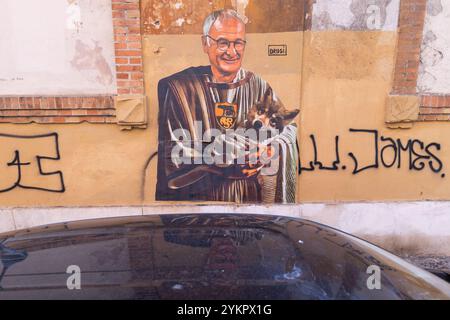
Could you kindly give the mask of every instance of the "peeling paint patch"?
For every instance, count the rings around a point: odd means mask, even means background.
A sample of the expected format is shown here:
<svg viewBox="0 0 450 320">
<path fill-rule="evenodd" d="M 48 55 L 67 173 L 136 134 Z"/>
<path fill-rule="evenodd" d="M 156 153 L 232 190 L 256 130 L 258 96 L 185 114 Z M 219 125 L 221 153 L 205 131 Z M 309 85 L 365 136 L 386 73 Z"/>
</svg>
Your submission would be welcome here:
<svg viewBox="0 0 450 320">
<path fill-rule="evenodd" d="M 83 25 L 82 19 L 81 16 L 81 9 L 77 1 L 71 1 L 69 0 L 69 5 L 67 8 L 66 12 L 67 16 L 66 21 L 66 28 L 69 30 L 74 30 L 78 33 L 80 32 Z"/>
<path fill-rule="evenodd" d="M 364 31 L 368 30 L 387 31 L 394 31 L 397 27 L 399 11 L 399 0 L 316 0 L 313 6 L 312 30 L 318 31 L 323 30 L 345 30 Z"/>
<path fill-rule="evenodd" d="M 254 33 L 281 32 L 296 31 L 301 31 L 303 27 L 304 11 L 304 1 L 294 0 L 256 0 L 210 0 L 206 1 L 192 0 L 142 0 L 142 21 L 144 34 L 201 34 L 203 22 L 207 15 L 216 10 L 227 8 L 233 8 L 247 19 L 247 33 Z"/>
<path fill-rule="evenodd" d="M 184 34 L 201 33 L 204 18 L 212 11 L 225 7 L 231 7 L 231 0 L 198 1 L 188 0 L 143 0 L 141 5 L 142 9 L 142 21 L 144 34 Z"/>
<path fill-rule="evenodd" d="M 450 37 L 448 30 L 450 23 L 450 4 L 448 1 L 434 0 L 427 0 L 427 13 L 425 19 L 424 34 L 422 42 L 420 58 L 419 75 L 417 83 L 417 89 L 419 93 L 444 94 L 450 94 Z"/>
<path fill-rule="evenodd" d="M 183 3 L 181 2 L 177 2 L 174 4 L 174 8 L 177 10 L 181 9 L 183 7 Z"/>
<path fill-rule="evenodd" d="M 238 13 L 244 17 L 246 17 L 246 9 L 249 3 L 249 0 L 233 0 L 233 5 L 235 9 Z"/>
<path fill-rule="evenodd" d="M 186 19 L 184 18 L 178 18 L 174 23 L 174 25 L 178 27 L 182 27 L 185 22 L 186 22 Z"/>
<path fill-rule="evenodd" d="M 429 0 L 427 3 L 427 13 L 431 16 L 436 16 L 441 13 L 442 13 L 443 9 L 443 7 L 441 1 L 442 0 Z"/>
</svg>

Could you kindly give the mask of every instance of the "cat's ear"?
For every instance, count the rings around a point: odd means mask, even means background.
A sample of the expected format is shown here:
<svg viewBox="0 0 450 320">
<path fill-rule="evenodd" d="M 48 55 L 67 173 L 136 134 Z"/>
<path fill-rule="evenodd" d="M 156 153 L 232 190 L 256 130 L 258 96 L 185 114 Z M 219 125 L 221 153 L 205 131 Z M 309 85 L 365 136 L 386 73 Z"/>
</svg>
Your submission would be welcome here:
<svg viewBox="0 0 450 320">
<path fill-rule="evenodd" d="M 265 106 L 269 106 L 273 101 L 273 91 L 271 87 L 268 87 L 265 92 L 263 100 L 263 102 Z"/>
<path fill-rule="evenodd" d="M 283 119 L 286 121 L 290 121 L 294 119 L 300 112 L 300 110 L 299 109 L 296 109 L 292 110 L 287 110 L 283 115 Z"/>
</svg>

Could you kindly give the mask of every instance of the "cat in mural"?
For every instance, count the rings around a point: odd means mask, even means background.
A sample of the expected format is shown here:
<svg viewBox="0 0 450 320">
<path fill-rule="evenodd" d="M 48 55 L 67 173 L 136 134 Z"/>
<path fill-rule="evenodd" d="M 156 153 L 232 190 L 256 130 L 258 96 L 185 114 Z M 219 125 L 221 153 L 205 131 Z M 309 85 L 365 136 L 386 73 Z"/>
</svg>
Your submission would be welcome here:
<svg viewBox="0 0 450 320">
<path fill-rule="evenodd" d="M 265 92 L 263 99 L 255 104 L 248 113 L 245 123 L 245 129 L 251 129 L 256 130 L 258 137 L 258 142 L 263 145 L 258 151 L 257 156 L 267 159 L 271 159 L 270 167 L 266 167 L 262 164 L 258 162 L 249 170 L 261 170 L 257 178 L 261 188 L 261 198 L 263 203 L 276 203 L 276 196 L 277 184 L 281 182 L 278 180 L 279 158 L 280 150 L 275 151 L 274 145 L 287 125 L 291 124 L 300 112 L 300 109 L 287 110 L 281 101 L 275 97 L 270 86 Z M 261 134 L 264 134 L 265 141 L 261 141 Z"/>
<path fill-rule="evenodd" d="M 265 92 L 263 99 L 255 104 L 248 113 L 245 123 L 246 129 L 254 129 L 258 131 L 263 128 L 271 130 L 274 129 L 281 133 L 284 129 L 284 127 L 291 123 L 296 118 L 300 111 L 299 109 L 289 110 L 286 109 L 281 101 L 274 96 L 272 89 L 269 87 Z"/>
</svg>

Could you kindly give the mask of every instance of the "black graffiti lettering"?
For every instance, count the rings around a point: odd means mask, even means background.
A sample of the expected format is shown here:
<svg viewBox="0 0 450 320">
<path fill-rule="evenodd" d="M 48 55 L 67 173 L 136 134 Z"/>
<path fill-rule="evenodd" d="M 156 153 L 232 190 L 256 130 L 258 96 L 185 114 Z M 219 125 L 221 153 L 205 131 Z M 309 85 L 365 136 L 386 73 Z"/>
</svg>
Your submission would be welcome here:
<svg viewBox="0 0 450 320">
<path fill-rule="evenodd" d="M 427 153 L 433 160 L 429 161 L 429 166 L 432 171 L 436 173 L 438 173 L 442 171 L 443 165 L 442 161 L 432 152 L 431 151 L 430 149 L 434 147 L 439 151 L 441 150 L 441 145 L 437 143 L 430 143 L 425 149 L 425 150 Z M 437 162 L 438 166 L 434 168 L 433 161 Z"/>
<path fill-rule="evenodd" d="M 382 142 L 389 141 L 390 143 L 386 145 L 381 149 L 380 154 L 380 158 L 382 163 L 384 167 L 389 168 L 390 168 L 395 165 L 398 156 L 397 154 L 398 149 L 395 140 L 391 138 L 387 138 L 383 136 L 381 136 L 381 140 Z M 393 153 L 393 158 L 391 161 L 391 163 L 387 163 L 386 160 L 387 156 L 386 155 L 386 151 L 390 149 L 392 149 Z"/>
<path fill-rule="evenodd" d="M 299 155 L 299 173 L 300 175 L 302 171 L 314 171 L 315 169 L 313 160 L 309 162 L 309 167 L 302 167 L 301 160 L 301 155 Z M 314 135 L 310 135 L 310 139 L 312 140 L 314 151 L 314 158 L 316 159 L 317 155 L 316 157 L 317 150 Z M 297 149 L 300 150 L 300 149 L 301 148 Z M 298 145 L 298 142 L 297 143 Z"/>
<path fill-rule="evenodd" d="M 309 163 L 309 167 L 302 167 L 300 162 L 299 173 L 301 174 L 302 171 L 313 171 L 315 170 L 314 163 L 315 162 L 311 161 Z"/>
<path fill-rule="evenodd" d="M 313 171 L 315 170 L 314 161 L 310 161 L 309 163 L 309 167 L 302 167 L 301 162 L 301 158 L 299 155 L 299 173 L 301 174 L 302 171 Z M 317 149 L 314 135 L 310 135 L 310 138 L 312 142 L 314 151 L 314 159 L 318 158 L 317 157 Z"/>
<path fill-rule="evenodd" d="M 398 163 L 397 168 L 400 169 L 401 167 L 401 152 L 404 151 L 409 151 L 411 147 L 411 141 L 409 140 L 405 146 L 402 144 L 401 139 L 397 139 L 398 151 Z"/>
<path fill-rule="evenodd" d="M 441 145 L 437 143 L 431 143 L 427 145 L 423 142 L 417 139 L 412 139 L 408 140 L 406 144 L 403 144 L 401 140 L 397 138 L 398 154 L 398 163 L 397 167 L 400 168 L 402 164 L 401 161 L 402 152 L 408 152 L 409 158 L 409 170 L 421 171 L 425 169 L 427 162 L 426 160 L 431 160 L 428 163 L 430 169 L 435 173 L 439 173 L 443 168 L 443 164 L 441 160 L 432 152 L 431 153 L 431 148 L 435 147 L 438 152 L 441 148 Z M 437 166 L 433 165 L 436 161 Z"/>
<path fill-rule="evenodd" d="M 414 170 L 419 171 L 423 170 L 425 168 L 426 164 L 424 160 L 428 160 L 430 156 L 424 156 L 416 152 L 415 148 L 414 150 L 415 145 L 418 145 L 422 151 L 423 151 L 425 147 L 423 142 L 419 140 L 413 140 L 411 141 L 410 154 L 410 170 Z M 418 161 L 418 165 L 416 164 Z"/>
<path fill-rule="evenodd" d="M 370 145 L 373 145 L 373 152 L 374 158 L 373 162 L 364 166 L 360 165 L 360 159 L 352 152 L 347 153 L 353 162 L 354 167 L 352 172 L 354 176 L 368 169 L 391 168 L 395 166 L 399 169 L 407 163 L 401 163 L 408 161 L 408 169 L 412 171 L 423 171 L 428 167 L 433 173 L 440 173 L 443 169 L 444 165 L 437 155 L 437 151 L 441 151 L 441 145 L 435 142 L 427 144 L 419 139 L 410 139 L 404 143 L 401 139 L 396 139 L 384 136 L 379 136 L 378 130 L 362 129 L 348 129 L 353 133 L 362 133 L 372 135 L 373 141 Z M 335 159 L 330 166 L 326 166 L 319 159 L 319 154 L 315 135 L 310 135 L 312 145 L 314 154 L 314 160 L 309 162 L 309 167 L 302 167 L 299 155 L 299 174 L 303 171 L 327 170 L 329 171 L 346 170 L 346 165 L 338 166 L 341 163 L 339 150 L 340 136 L 335 136 Z M 444 178 L 446 176 L 443 172 L 440 177 Z M 402 157 L 406 157 L 403 161 Z"/>
<path fill-rule="evenodd" d="M 15 154 L 14 158 L 11 162 L 7 163 L 7 166 L 17 166 L 17 176 L 16 181 L 12 186 L 2 190 L 0 190 L 0 193 L 7 192 L 12 190 L 17 187 L 21 187 L 22 172 L 21 167 L 23 166 L 27 166 L 31 164 L 30 162 L 26 162 L 22 163 L 20 160 L 20 154 L 18 150 L 15 150 L 14 154 Z"/>
<path fill-rule="evenodd" d="M 335 159 L 337 160 L 334 160 L 331 167 L 324 166 L 322 162 L 318 160 L 318 154 L 317 147 L 314 135 L 309 136 L 311 137 L 313 143 L 314 149 L 314 166 L 318 166 L 319 170 L 325 170 L 334 171 L 338 170 L 338 166 L 336 166 L 340 163 L 339 154 L 339 138 L 337 135 L 335 138 Z"/>
<path fill-rule="evenodd" d="M 339 136 L 336 136 L 335 139 L 335 159 L 333 162 L 331 167 L 329 167 L 323 166 L 322 162 L 317 161 L 316 164 L 318 164 L 320 170 L 325 170 L 336 171 L 340 168 L 338 168 L 338 164 L 340 164 L 339 147 Z"/>
<path fill-rule="evenodd" d="M 357 159 L 355 155 L 351 152 L 347 154 L 352 158 L 352 159 L 354 163 L 354 168 L 352 173 L 354 174 L 354 175 L 366 170 L 373 168 L 377 168 L 379 167 L 378 154 L 378 131 L 376 130 L 354 129 L 349 129 L 350 132 L 356 132 L 373 134 L 374 144 L 374 150 L 375 156 L 374 163 L 361 168 L 359 168 L 359 164 Z"/>
<path fill-rule="evenodd" d="M 27 166 L 31 166 L 32 162 L 21 162 L 21 154 L 20 150 L 15 149 L 13 159 L 5 165 L 9 167 L 16 167 L 16 181 L 10 186 L 0 190 L 0 194 L 11 191 L 16 188 L 30 189 L 50 192 L 61 193 L 65 192 L 65 188 L 63 174 L 61 171 L 47 172 L 43 170 L 42 162 L 46 160 L 60 160 L 60 155 L 58 137 L 58 133 L 52 133 L 48 134 L 27 136 L 12 135 L 6 134 L 0 134 L 0 137 L 24 140 L 33 140 L 41 138 L 54 138 L 55 157 L 39 155 L 36 155 L 36 159 L 39 175 L 44 176 L 57 176 L 59 181 L 59 188 L 47 188 L 29 185 L 22 183 L 23 175 L 22 167 Z"/>
<path fill-rule="evenodd" d="M 325 166 L 322 161 L 319 160 L 318 151 L 316 140 L 314 135 L 310 135 L 310 138 L 313 146 L 314 154 L 314 161 L 310 161 L 309 163 L 309 167 L 302 167 L 299 159 L 299 173 L 301 174 L 302 171 L 314 171 L 317 166 L 319 170 L 335 171 L 339 170 L 338 164 L 340 164 L 339 145 L 339 136 L 335 136 L 335 160 L 333 161 L 331 166 Z"/>
</svg>

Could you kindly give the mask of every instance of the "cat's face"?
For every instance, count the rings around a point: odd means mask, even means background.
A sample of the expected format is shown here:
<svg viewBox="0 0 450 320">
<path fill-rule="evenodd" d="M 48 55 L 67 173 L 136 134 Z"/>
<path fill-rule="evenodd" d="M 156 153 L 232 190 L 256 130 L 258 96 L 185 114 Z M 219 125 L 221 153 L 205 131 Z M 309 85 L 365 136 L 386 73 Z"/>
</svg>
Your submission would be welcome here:
<svg viewBox="0 0 450 320">
<path fill-rule="evenodd" d="M 281 101 L 274 99 L 272 89 L 268 88 L 265 93 L 264 98 L 253 106 L 249 112 L 246 122 L 246 129 L 250 129 L 252 128 L 258 131 L 262 129 L 273 131 L 276 130 L 281 133 L 286 125 L 287 125 L 299 114 L 300 110 L 296 109 L 291 111 L 286 110 Z"/>
</svg>

